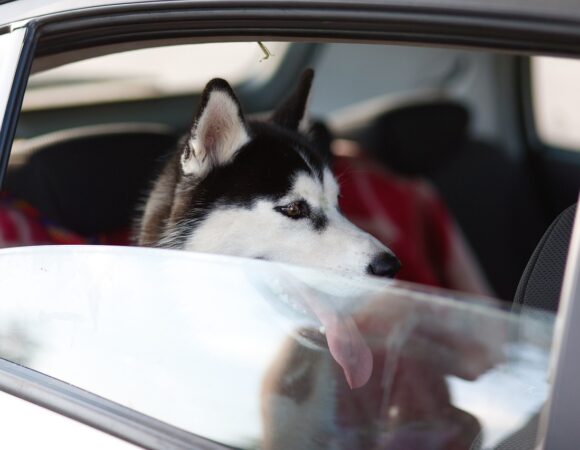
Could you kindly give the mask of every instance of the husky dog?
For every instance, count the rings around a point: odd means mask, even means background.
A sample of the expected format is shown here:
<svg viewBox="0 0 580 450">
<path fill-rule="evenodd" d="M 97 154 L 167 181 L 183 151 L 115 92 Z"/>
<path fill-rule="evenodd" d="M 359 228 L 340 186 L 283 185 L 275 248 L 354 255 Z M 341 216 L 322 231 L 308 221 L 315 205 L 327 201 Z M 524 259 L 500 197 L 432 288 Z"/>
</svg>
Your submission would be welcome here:
<svg viewBox="0 0 580 450">
<path fill-rule="evenodd" d="M 356 227 L 343 216 L 338 207 L 339 188 L 323 154 L 302 131 L 306 125 L 305 111 L 313 75 L 313 70 L 306 70 L 296 90 L 272 115 L 269 120 L 255 121 L 247 120 L 230 85 L 222 79 L 213 79 L 205 86 L 193 125 L 155 182 L 144 207 L 137 231 L 138 245 L 171 248 L 263 259 L 325 268 L 348 274 L 369 274 L 392 277 L 401 265 L 391 251 L 374 238 Z"/>
<path fill-rule="evenodd" d="M 247 120 L 230 85 L 220 78 L 209 82 L 202 93 L 200 105 L 192 127 L 155 181 L 144 207 L 137 229 L 137 242 L 141 245 L 241 256 L 324 268 L 351 275 L 368 274 L 393 277 L 401 265 L 392 252 L 373 237 L 355 226 L 342 215 L 338 206 L 339 188 L 329 166 L 329 152 L 314 144 L 313 136 L 306 132 L 306 106 L 314 72 L 306 70 L 295 91 L 267 120 Z M 366 347 L 344 320 L 323 308 L 318 312 L 314 301 L 313 308 L 327 330 L 320 346 L 311 338 L 307 348 L 291 339 L 276 360 L 264 381 L 264 448 L 298 448 L 294 439 L 284 434 L 288 429 L 303 428 L 304 448 L 313 448 L 309 443 L 319 441 L 319 448 L 327 448 L 328 423 L 332 423 L 332 361 L 338 361 L 351 387 L 360 386 L 370 375 L 370 354 L 364 352 Z M 314 379 L 295 375 L 296 371 L 307 375 L 316 372 Z M 308 391 L 308 402 L 301 398 Z"/>
</svg>

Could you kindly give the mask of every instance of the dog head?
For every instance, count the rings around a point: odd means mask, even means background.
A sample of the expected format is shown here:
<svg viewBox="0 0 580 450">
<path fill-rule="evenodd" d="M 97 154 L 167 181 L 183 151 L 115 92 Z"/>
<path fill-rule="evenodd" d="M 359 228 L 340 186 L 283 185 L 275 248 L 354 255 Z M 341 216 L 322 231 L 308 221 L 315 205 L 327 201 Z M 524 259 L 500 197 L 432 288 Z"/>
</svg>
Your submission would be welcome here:
<svg viewBox="0 0 580 450">
<path fill-rule="evenodd" d="M 305 114 L 313 73 L 310 69 L 304 73 L 296 90 L 281 107 L 276 110 L 268 121 L 247 121 L 232 89 L 226 81 L 219 79 L 210 80 L 203 92 L 200 107 L 191 130 L 182 143 L 175 161 L 177 165 L 175 191 L 170 223 L 159 245 L 187 250 L 240 256 L 320 267 L 353 274 L 368 273 L 383 276 L 393 276 L 401 265 L 393 253 L 374 238 L 356 227 L 341 214 L 338 205 L 339 188 L 323 152 L 302 131 L 306 122 Z"/>
</svg>

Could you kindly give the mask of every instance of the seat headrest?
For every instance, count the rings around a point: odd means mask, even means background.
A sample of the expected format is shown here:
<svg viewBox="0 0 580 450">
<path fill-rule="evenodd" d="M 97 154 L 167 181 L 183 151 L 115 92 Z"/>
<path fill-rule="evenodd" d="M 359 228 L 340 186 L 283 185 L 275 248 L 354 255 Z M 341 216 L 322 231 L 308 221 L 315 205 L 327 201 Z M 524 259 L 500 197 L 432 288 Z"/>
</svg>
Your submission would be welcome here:
<svg viewBox="0 0 580 450">
<path fill-rule="evenodd" d="M 167 127 L 131 124 L 126 126 L 121 125 L 93 127 L 72 130 L 36 139 L 27 148 L 14 151 L 18 161 L 18 153 L 25 156 L 23 161 L 9 168 L 3 188 L 15 197 L 27 201 L 40 212 L 42 216 L 70 230 L 85 236 L 118 230 L 131 224 L 139 198 L 145 194 L 164 157 L 176 145 L 176 135 Z"/>
<path fill-rule="evenodd" d="M 519 307 L 528 306 L 555 312 L 558 307 L 564 272 L 572 230 L 577 205 L 572 205 L 560 214 L 552 223 L 539 242 L 528 263 L 520 280 L 514 300 L 514 306 Z"/>
<path fill-rule="evenodd" d="M 425 176 L 431 173 L 455 154 L 461 150 L 467 137 L 469 118 L 468 110 L 461 104 L 447 100 L 439 100 L 403 106 L 385 113 L 375 119 L 362 139 L 363 145 L 372 152 L 380 160 L 397 173 L 414 176 Z"/>
</svg>

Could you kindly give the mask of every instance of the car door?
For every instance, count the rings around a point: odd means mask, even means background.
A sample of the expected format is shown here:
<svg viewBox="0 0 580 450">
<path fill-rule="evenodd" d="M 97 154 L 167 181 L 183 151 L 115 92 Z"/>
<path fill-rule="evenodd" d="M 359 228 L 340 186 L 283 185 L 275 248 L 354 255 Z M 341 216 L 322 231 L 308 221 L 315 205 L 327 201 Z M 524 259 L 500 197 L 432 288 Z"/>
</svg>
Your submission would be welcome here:
<svg viewBox="0 0 580 450">
<path fill-rule="evenodd" d="M 31 32 L 17 27 L 11 28 L 4 28 L 5 36 L 13 36 L 6 41 L 7 55 L 2 61 L 2 72 L 7 74 L 7 83 L 1 87 L 5 93 L 2 108 L 3 112 L 2 127 L 0 141 L 0 149 L 2 156 L 2 167 L 5 167 L 6 161 L 13 135 L 28 69 L 30 65 L 34 42 Z M 402 21 L 404 26 L 399 34 L 388 29 L 385 25 L 397 23 L 399 16 L 387 8 L 378 8 L 377 11 L 360 11 L 361 15 L 367 14 L 366 22 L 354 22 L 358 29 L 350 34 L 346 31 L 352 23 L 348 21 L 341 22 L 344 27 L 342 37 L 355 38 L 371 38 L 384 39 L 388 37 L 402 39 L 411 35 L 416 42 L 423 42 L 425 35 L 421 36 L 418 30 L 411 33 L 412 27 L 425 33 L 432 32 L 436 37 L 433 42 L 457 43 L 467 42 L 473 45 L 477 42 L 482 46 L 482 41 L 477 41 L 476 33 L 470 34 L 460 27 L 450 28 L 451 32 L 441 32 L 440 28 L 433 27 L 429 28 L 429 20 L 418 21 L 420 11 L 405 10 L 406 19 Z M 299 20 L 285 20 L 274 25 L 268 30 L 276 30 L 275 34 L 286 37 L 298 33 L 303 33 L 309 37 L 318 36 L 326 37 L 331 36 L 340 36 L 335 25 L 328 25 L 333 22 L 318 20 L 332 13 L 334 18 L 344 17 L 344 10 L 328 12 L 318 4 L 319 10 L 307 12 L 312 15 L 310 22 L 327 28 L 323 30 L 316 30 L 304 31 L 304 24 Z M 101 26 L 110 21 L 95 14 L 95 17 L 85 17 L 86 21 L 70 19 L 67 24 L 59 24 L 57 20 L 52 24 L 55 38 L 44 47 L 44 52 L 52 51 L 57 52 L 66 49 L 74 34 L 66 34 L 67 27 L 74 32 L 80 32 L 83 26 L 88 26 L 93 19 Z M 499 26 L 493 29 L 495 40 L 485 41 L 491 46 L 497 45 L 501 47 L 498 43 L 502 43 L 509 48 L 530 49 L 535 45 L 543 49 L 553 49 L 558 47 L 553 41 L 547 40 L 543 47 L 541 43 L 546 35 L 538 34 L 535 41 L 526 40 L 524 33 L 514 33 L 507 28 Z M 240 25 L 232 30 L 227 29 L 226 23 L 231 20 L 232 16 L 231 12 L 222 13 L 219 23 L 223 27 L 222 33 L 228 32 L 235 36 L 242 35 L 247 25 Z M 116 30 L 121 36 L 125 26 L 141 27 L 142 36 L 146 36 L 145 25 L 139 22 L 143 17 L 136 14 L 134 18 L 125 23 L 121 23 Z M 266 20 L 259 21 L 254 17 L 250 23 L 256 28 L 275 18 L 280 13 L 270 8 L 269 15 L 265 14 Z M 193 2 L 180 2 L 183 5 L 191 7 L 188 26 L 195 23 L 205 25 L 204 21 L 198 20 L 193 7 Z M 150 23 L 155 23 L 159 30 L 163 31 L 163 26 L 154 14 L 147 14 L 147 19 Z M 97 42 L 99 37 L 88 37 L 86 42 L 75 41 L 76 49 L 93 42 Z M 377 12 L 381 12 L 383 21 L 378 27 L 375 21 L 368 19 L 369 14 L 379 16 Z M 439 301 L 440 297 L 434 295 L 428 298 L 435 303 Z M 164 14 L 169 18 L 174 11 L 167 9 Z M 155 2 L 157 8 L 162 9 L 162 2 Z M 37 278 L 42 276 L 42 270 L 38 268 Z M 347 2 L 333 2 L 344 7 Z M 439 18 L 444 16 L 451 22 L 448 15 L 440 14 Z M 301 2 L 293 2 L 294 7 Z M 529 22 L 529 30 L 534 28 Z M 10 259 L 12 255 L 2 255 Z M 512 36 L 510 41 L 506 36 Z M 45 36 L 51 36 L 48 32 Z M 36 277 L 30 279 L 36 281 Z M 62 32 L 59 36 L 58 31 Z"/>
</svg>

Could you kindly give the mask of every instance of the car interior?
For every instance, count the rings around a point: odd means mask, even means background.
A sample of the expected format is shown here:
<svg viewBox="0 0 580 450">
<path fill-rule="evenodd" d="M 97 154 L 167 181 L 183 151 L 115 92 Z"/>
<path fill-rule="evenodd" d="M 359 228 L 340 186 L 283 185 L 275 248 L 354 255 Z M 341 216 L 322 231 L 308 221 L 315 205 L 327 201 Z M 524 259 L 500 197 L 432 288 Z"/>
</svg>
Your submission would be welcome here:
<svg viewBox="0 0 580 450">
<path fill-rule="evenodd" d="M 564 209 L 575 203 L 580 181 L 580 155 L 569 143 L 566 149 L 541 137 L 539 124 L 540 82 L 550 83 L 537 66 L 551 64 L 550 59 L 439 48 L 360 44 L 316 43 L 269 43 L 273 54 L 266 59 L 257 43 L 160 46 L 135 44 L 135 49 L 105 49 L 113 55 L 100 56 L 101 50 L 75 56 L 38 58 L 34 64 L 3 189 L 6 196 L 29 204 L 45 222 L 71 232 L 91 243 L 127 243 L 137 207 L 166 156 L 190 124 L 204 81 L 216 76 L 229 77 L 247 113 L 265 113 L 281 100 L 305 67 L 313 67 L 316 73 L 310 108 L 312 117 L 326 129 L 334 152 L 353 144 L 398 179 L 428 183 L 451 216 L 486 280 L 489 295 L 509 301 L 514 299 L 520 276 L 547 226 Z M 168 63 L 161 71 L 139 75 L 137 71 L 156 58 Z M 239 61 L 224 66 L 228 50 L 244 44 Z M 199 61 L 178 64 L 188 54 Z M 194 81 L 192 71 L 200 72 Z"/>
</svg>

